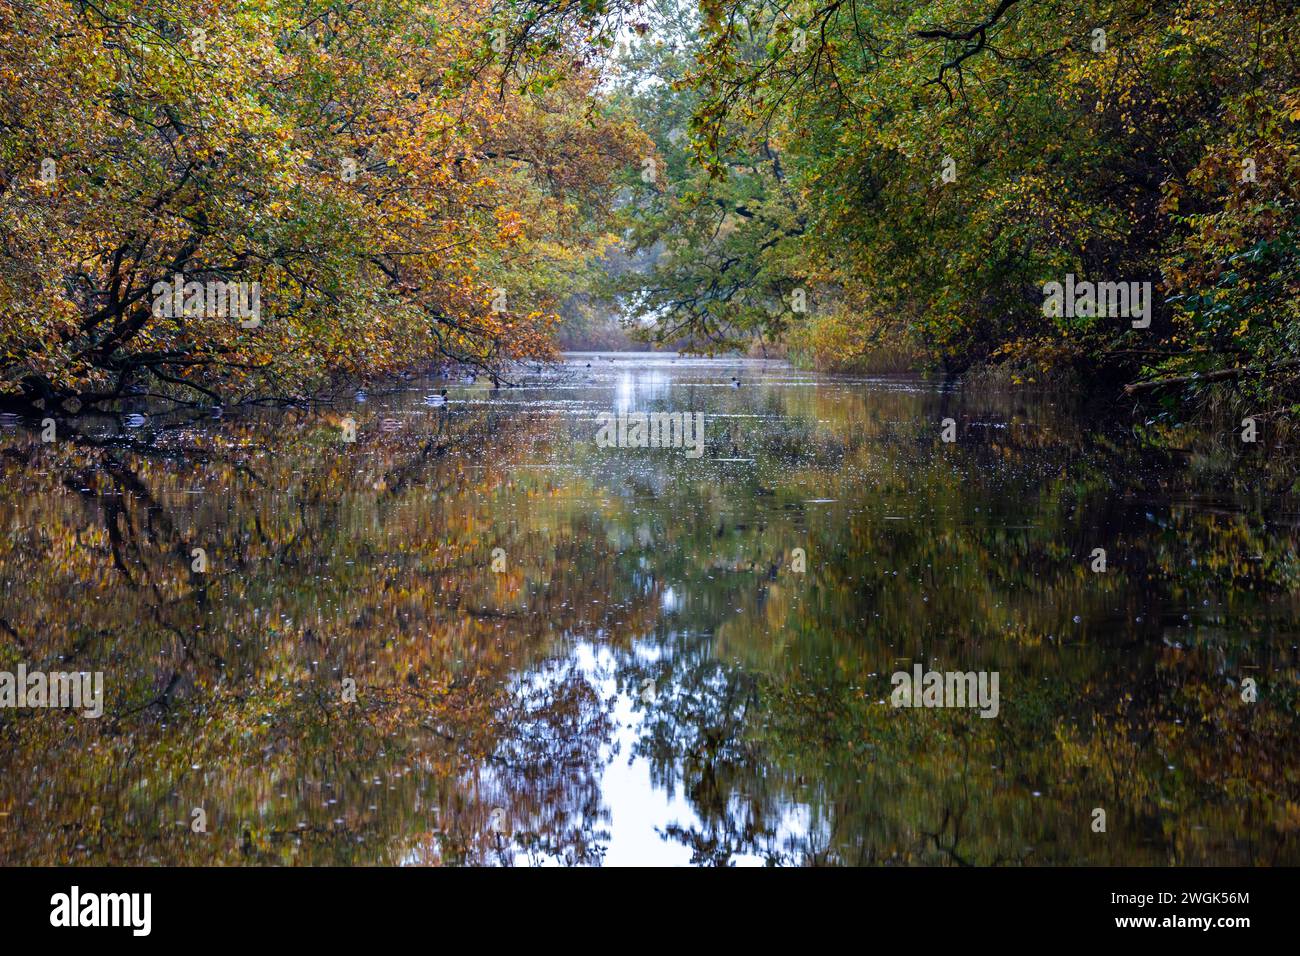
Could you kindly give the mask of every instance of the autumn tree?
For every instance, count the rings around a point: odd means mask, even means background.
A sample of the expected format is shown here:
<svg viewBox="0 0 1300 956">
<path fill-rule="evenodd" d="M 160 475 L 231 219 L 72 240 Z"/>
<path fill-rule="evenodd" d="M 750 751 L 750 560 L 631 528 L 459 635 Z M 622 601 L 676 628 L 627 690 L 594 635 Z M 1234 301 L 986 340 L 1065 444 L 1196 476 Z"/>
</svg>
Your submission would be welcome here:
<svg viewBox="0 0 1300 956">
<path fill-rule="evenodd" d="M 479 0 L 284 3 L 183 0 L 175 5 L 16 0 L 0 4 L 0 224 L 6 242 L 0 261 L 0 386 L 8 401 L 73 407 L 139 392 L 163 392 L 188 400 L 227 402 L 258 395 L 302 396 L 334 377 L 379 375 L 414 362 L 445 359 L 488 367 L 549 355 L 558 273 L 600 250 L 609 178 L 639 153 L 640 135 L 601 101 L 587 49 L 575 36 L 560 44 L 521 46 L 507 60 L 491 29 L 493 10 Z M 211 283 L 257 285 L 258 316 L 214 315 L 210 302 L 190 296 Z"/>
</svg>

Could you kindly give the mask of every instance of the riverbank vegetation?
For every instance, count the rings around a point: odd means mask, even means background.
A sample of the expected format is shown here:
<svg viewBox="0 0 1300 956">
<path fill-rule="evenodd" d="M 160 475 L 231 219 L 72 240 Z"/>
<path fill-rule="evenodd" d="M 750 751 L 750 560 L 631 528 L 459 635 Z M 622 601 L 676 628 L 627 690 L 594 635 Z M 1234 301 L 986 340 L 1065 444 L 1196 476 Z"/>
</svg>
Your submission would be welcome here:
<svg viewBox="0 0 1300 956">
<path fill-rule="evenodd" d="M 756 0 L 380 0 L 370 3 L 201 0 L 155 3 L 2 0 L 0 15 L 0 393 L 6 403 L 66 410 L 147 392 L 206 402 L 303 397 L 331 380 L 373 377 L 426 361 L 493 368 L 551 356 L 558 347 L 627 345 L 608 325 L 613 310 L 655 344 L 778 353 L 827 370 L 997 370 L 1011 385 L 1077 380 L 1183 412 L 1219 390 L 1252 414 L 1288 416 L 1300 406 L 1300 69 L 1300 14 L 1289 0 L 1118 0 L 1111 2 Z M 237 322 L 184 292 L 167 311 L 157 289 L 255 284 L 259 314 Z M 1077 284 L 1088 298 L 1045 309 L 1046 289 Z"/>
<path fill-rule="evenodd" d="M 292 399 L 328 381 L 389 373 L 417 361 L 451 361 L 484 367 L 551 356 L 555 304 L 571 273 L 603 248 L 612 174 L 644 151 L 642 133 L 609 112 L 595 90 L 598 47 L 536 43 L 506 52 L 507 20 L 482 0 L 338 2 L 334 0 L 183 0 L 173 3 L 6 0 L 0 4 L 0 311 L 0 389 L 11 402 L 66 409 L 152 391 L 218 404 L 263 395 Z M 212 307 L 212 289 L 256 287 L 257 314 L 230 315 Z M 165 287 L 175 283 L 183 290 L 172 310 Z"/>
<path fill-rule="evenodd" d="M 1235 384 L 1261 413 L 1281 407 L 1296 381 L 1299 325 L 1300 21 L 1295 4 L 1282 2 L 1020 2 L 1008 0 L 941 0 L 917 4 L 709 0 L 694 10 L 663 0 L 659 28 L 640 44 L 628 97 L 667 160 L 668 182 L 655 184 L 639 207 L 637 240 L 665 248 L 650 281 L 623 290 L 662 317 L 660 332 L 718 345 L 758 337 L 786 342 L 794 356 L 822 368 L 853 370 L 920 366 L 955 371 L 996 363 L 1016 382 L 1070 374 L 1160 400 L 1199 396 L 1208 382 Z M 1081 283 L 1152 283 L 1149 322 L 1087 308 L 1045 315 L 1044 286 L 1073 276 Z"/>
</svg>

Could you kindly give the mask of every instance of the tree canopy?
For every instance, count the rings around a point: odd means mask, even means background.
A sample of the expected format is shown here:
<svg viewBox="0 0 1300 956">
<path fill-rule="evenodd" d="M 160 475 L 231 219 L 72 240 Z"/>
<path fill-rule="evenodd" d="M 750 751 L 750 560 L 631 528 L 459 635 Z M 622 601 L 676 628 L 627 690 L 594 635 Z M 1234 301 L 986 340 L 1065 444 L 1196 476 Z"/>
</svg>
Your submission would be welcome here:
<svg viewBox="0 0 1300 956">
<path fill-rule="evenodd" d="M 830 0 L 380 0 L 376 2 L 4 0 L 0 5 L 0 392 L 9 402 L 86 403 L 152 390 L 209 401 L 302 396 L 331 378 L 381 375 L 418 361 L 457 361 L 490 368 L 553 355 L 560 313 L 582 327 L 602 294 L 646 337 L 705 350 L 770 346 L 820 368 L 1004 366 L 1017 382 L 1065 371 L 1168 402 L 1215 381 L 1239 386 L 1262 413 L 1284 412 L 1300 372 L 1296 335 L 1300 104 L 1296 6 L 1286 0 L 1089 0 L 1085 2 Z M 1150 310 L 1140 325 L 1100 308 L 1047 309 L 1045 289 L 1072 281 L 1147 287 Z M 256 283 L 261 315 L 244 323 L 184 306 L 159 315 L 159 288 Z"/>
<path fill-rule="evenodd" d="M 783 343 L 804 360 L 831 368 L 890 362 L 961 370 L 992 361 L 1033 374 L 1066 367 L 1159 391 L 1154 383 L 1205 373 L 1269 392 L 1296 374 L 1300 94 L 1296 7 L 1289 2 L 1021 2 L 1010 0 L 944 0 L 933 2 L 707 0 L 684 29 L 666 1 L 660 18 L 686 52 L 654 38 L 627 88 L 634 109 L 669 160 L 669 176 L 640 203 L 636 241 L 664 245 L 652 279 L 633 291 L 658 315 L 661 338 L 689 334 L 706 349 L 754 340 Z M 1151 282 L 1154 302 L 1149 328 L 1113 316 L 1045 314 L 1043 286 L 1069 275 L 1093 282 Z M 668 139 L 684 111 L 690 114 L 689 139 Z"/>
<path fill-rule="evenodd" d="M 379 0 L 367 3 L 198 0 L 163 3 L 8 0 L 0 5 L 0 310 L 0 375 L 5 393 L 53 402 L 105 400 L 130 392 L 170 390 L 190 399 L 233 401 L 253 395 L 298 396 L 332 377 L 373 375 L 433 357 L 481 365 L 548 356 L 558 280 L 607 243 L 602 224 L 612 172 L 641 153 L 642 135 L 601 101 L 590 50 L 575 37 L 506 58 L 498 32 L 511 24 L 482 0 Z M 258 283 L 261 313 L 256 322 L 158 307 L 158 283 Z"/>
</svg>

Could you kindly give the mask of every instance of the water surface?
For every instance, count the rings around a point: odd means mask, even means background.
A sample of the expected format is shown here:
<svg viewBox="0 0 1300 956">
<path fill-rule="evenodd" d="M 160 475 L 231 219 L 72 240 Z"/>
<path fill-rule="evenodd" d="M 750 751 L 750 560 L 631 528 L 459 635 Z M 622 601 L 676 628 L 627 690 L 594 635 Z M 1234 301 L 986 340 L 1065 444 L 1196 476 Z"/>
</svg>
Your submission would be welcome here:
<svg viewBox="0 0 1300 956">
<path fill-rule="evenodd" d="M 0 667 L 104 672 L 106 714 L 97 721 L 59 710 L 0 710 L 0 863 L 763 864 L 1260 864 L 1300 862 L 1300 759 L 1297 755 L 1297 510 L 1293 472 L 1275 449 L 1096 413 L 1040 393 L 971 393 L 915 378 L 830 378 L 769 361 L 573 353 L 561 367 L 524 374 L 518 387 L 412 380 L 309 410 L 162 413 L 60 422 L 56 441 L 43 444 L 37 423 L 6 421 L 0 429 Z M 999 713 L 890 707 L 890 675 L 913 668 L 999 674 Z M 704 413 L 706 450 L 597 447 L 597 415 L 614 410 Z"/>
</svg>

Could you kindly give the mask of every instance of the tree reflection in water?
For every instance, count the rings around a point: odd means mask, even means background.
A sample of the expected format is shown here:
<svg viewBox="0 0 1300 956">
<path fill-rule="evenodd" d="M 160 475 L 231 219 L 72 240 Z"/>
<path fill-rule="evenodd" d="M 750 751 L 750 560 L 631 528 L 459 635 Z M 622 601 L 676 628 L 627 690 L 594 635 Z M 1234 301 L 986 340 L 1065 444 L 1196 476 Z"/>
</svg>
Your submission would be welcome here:
<svg viewBox="0 0 1300 956">
<path fill-rule="evenodd" d="M 1201 435 L 1116 428 L 1029 394 L 976 396 L 900 381 L 846 382 L 748 363 L 745 389 L 725 389 L 736 364 L 643 357 L 634 363 L 578 363 L 511 394 L 464 388 L 444 409 L 423 406 L 420 389 L 337 410 L 250 411 L 218 421 L 154 414 L 140 430 L 96 419 L 60 424 L 60 440 L 44 445 L 28 422 L 0 431 L 5 480 L 0 491 L 0 665 L 106 672 L 106 716 L 98 722 L 55 710 L 1 711 L 0 860 L 5 863 L 621 863 L 629 832 L 651 831 L 669 858 L 701 864 L 1296 863 L 1300 815 L 1296 659 L 1296 503 L 1284 460 Z M 594 416 L 615 403 L 648 410 L 706 412 L 710 445 L 698 463 L 671 449 L 597 449 Z M 1001 714 L 889 708 L 889 675 L 910 665 L 1001 673 Z M 621 760 L 643 771 L 646 794 L 611 802 L 610 769 Z M 938 440 L 943 417 L 962 423 L 957 444 Z M 356 417 L 358 442 L 340 441 L 343 415 Z M 1107 809 L 1108 833 L 1090 831 L 1092 808 Z M 1106 574 L 1089 569 L 1094 548 L 1107 550 Z M 1246 676 L 1261 687 L 1254 704 L 1239 693 Z M 193 808 L 205 809 L 207 833 L 191 830 Z M 205 549 L 208 571 L 192 571 L 193 548 Z M 792 570 L 793 548 L 807 553 L 807 573 Z M 343 701 L 343 679 L 356 680 L 356 702 Z"/>
</svg>

